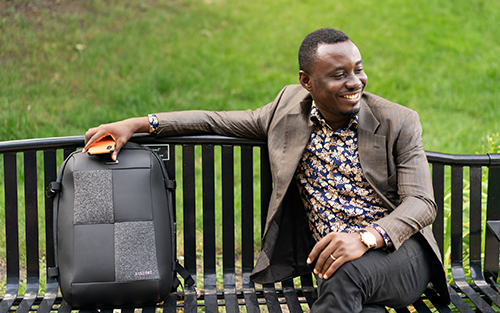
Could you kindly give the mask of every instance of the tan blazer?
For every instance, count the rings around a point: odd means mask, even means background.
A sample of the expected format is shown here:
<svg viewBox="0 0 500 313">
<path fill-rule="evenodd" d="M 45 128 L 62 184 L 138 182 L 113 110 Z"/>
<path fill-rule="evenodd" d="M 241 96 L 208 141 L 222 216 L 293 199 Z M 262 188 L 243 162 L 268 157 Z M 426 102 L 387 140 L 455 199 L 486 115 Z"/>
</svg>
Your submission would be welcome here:
<svg viewBox="0 0 500 313">
<path fill-rule="evenodd" d="M 294 176 L 296 168 L 311 134 L 313 126 L 309 118 L 312 101 L 310 94 L 298 84 L 285 87 L 271 103 L 256 110 L 225 112 L 197 111 L 158 113 L 159 121 L 158 135 L 169 135 L 212 133 L 231 136 L 261 139 L 267 141 L 274 188 L 271 196 L 266 225 L 262 239 L 262 250 L 251 277 L 255 282 L 268 283 L 282 280 L 311 272 L 305 261 L 314 243 L 307 222 L 307 217 L 298 193 Z M 361 101 L 358 130 L 358 144 L 361 166 L 369 183 L 375 190 L 391 213 L 377 222 L 387 233 L 397 250 L 405 240 L 414 235 L 429 249 L 440 263 L 441 259 L 438 247 L 429 227 L 436 215 L 437 208 L 434 200 L 429 168 L 421 140 L 422 129 L 416 112 L 365 91 Z M 443 268 L 439 266 L 435 270 L 433 282 L 443 299 L 449 303 L 449 295 Z"/>
</svg>

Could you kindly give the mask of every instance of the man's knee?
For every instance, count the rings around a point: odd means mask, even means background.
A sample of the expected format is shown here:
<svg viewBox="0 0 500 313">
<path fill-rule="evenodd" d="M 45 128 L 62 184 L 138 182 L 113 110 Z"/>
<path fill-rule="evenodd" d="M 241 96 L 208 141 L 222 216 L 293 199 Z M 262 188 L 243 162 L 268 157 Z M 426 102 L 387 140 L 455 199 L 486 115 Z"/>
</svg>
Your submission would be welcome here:
<svg viewBox="0 0 500 313">
<path fill-rule="evenodd" d="M 354 266 L 352 261 L 343 264 L 328 280 L 318 279 L 318 284 L 319 292 L 327 291 L 332 293 L 337 292 L 341 294 L 348 294 L 346 293 L 357 294 L 363 287 L 363 283 L 366 279 L 365 273 L 362 273 L 358 267 Z"/>
<path fill-rule="evenodd" d="M 340 267 L 330 278 L 326 280 L 318 278 L 318 291 L 319 297 L 313 307 L 311 312 L 329 312 L 330 309 L 333 312 L 361 312 L 362 308 L 363 279 L 357 268 L 352 265 L 352 262 L 347 262 Z M 376 312 L 374 311 L 366 311 L 369 312 Z"/>
</svg>

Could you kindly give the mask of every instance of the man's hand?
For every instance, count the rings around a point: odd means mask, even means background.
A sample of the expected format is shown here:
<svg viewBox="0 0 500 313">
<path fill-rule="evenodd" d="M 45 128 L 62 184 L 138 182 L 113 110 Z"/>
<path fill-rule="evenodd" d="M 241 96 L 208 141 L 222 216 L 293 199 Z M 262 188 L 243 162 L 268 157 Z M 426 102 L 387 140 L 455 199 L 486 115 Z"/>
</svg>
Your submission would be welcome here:
<svg viewBox="0 0 500 313">
<path fill-rule="evenodd" d="M 104 124 L 94 128 L 88 130 L 85 135 L 85 146 L 82 153 L 85 153 L 90 145 L 96 140 L 103 136 L 108 134 L 112 135 L 116 142 L 116 150 L 112 153 L 111 158 L 116 161 L 119 151 L 132 136 L 135 132 L 148 132 L 149 128 L 149 122 L 147 117 L 141 117 L 137 118 L 133 118 L 113 123 L 108 124 Z"/>
<path fill-rule="evenodd" d="M 320 240 L 314 247 L 308 257 L 307 263 L 310 264 L 317 258 L 317 259 L 313 272 L 323 279 L 327 279 L 332 276 L 339 267 L 345 263 L 361 257 L 367 252 L 368 248 L 366 245 L 361 242 L 360 237 L 358 233 L 347 233 L 335 232 L 327 235 Z M 373 227 L 365 228 L 377 237 L 377 248 L 383 246 L 383 238 Z"/>
</svg>

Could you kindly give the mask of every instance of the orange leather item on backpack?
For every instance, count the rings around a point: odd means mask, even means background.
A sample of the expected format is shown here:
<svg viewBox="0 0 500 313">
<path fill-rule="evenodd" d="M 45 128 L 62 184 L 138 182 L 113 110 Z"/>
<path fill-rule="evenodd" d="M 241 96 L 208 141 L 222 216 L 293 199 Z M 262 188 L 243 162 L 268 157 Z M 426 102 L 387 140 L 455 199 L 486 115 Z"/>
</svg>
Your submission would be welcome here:
<svg viewBox="0 0 500 313">
<path fill-rule="evenodd" d="M 116 146 L 116 143 L 114 139 L 111 135 L 107 134 L 97 140 L 91 144 L 88 148 L 88 153 L 91 154 L 102 154 L 111 153 L 115 150 Z"/>
</svg>

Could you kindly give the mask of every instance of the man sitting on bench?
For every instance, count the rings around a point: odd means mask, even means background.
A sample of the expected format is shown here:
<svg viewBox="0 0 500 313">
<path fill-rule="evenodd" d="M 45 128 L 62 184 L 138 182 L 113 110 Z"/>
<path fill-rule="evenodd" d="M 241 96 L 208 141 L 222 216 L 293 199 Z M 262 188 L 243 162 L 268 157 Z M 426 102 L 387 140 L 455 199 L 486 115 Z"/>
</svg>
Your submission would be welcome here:
<svg viewBox="0 0 500 313">
<path fill-rule="evenodd" d="M 313 32 L 304 39 L 299 50 L 299 85 L 286 86 L 272 102 L 256 110 L 226 112 L 190 111 L 152 114 L 147 117 L 134 118 L 89 129 L 86 134 L 86 146 L 106 134 L 112 134 L 118 143 L 113 158 L 135 132 L 147 132 L 162 136 L 208 133 L 265 140 L 268 147 L 274 187 L 262 240 L 262 249 L 251 278 L 257 283 L 272 283 L 307 273 L 312 269 L 318 280 L 318 297 L 311 312 L 386 312 L 385 307 L 403 308 L 418 299 L 431 280 L 445 302 L 449 303 L 449 294 L 438 248 L 429 226 L 434 220 L 437 208 L 434 201 L 429 169 L 421 138 L 422 129 L 416 112 L 365 91 L 367 80 L 360 52 L 348 36 L 339 30 L 324 28 Z"/>
</svg>

